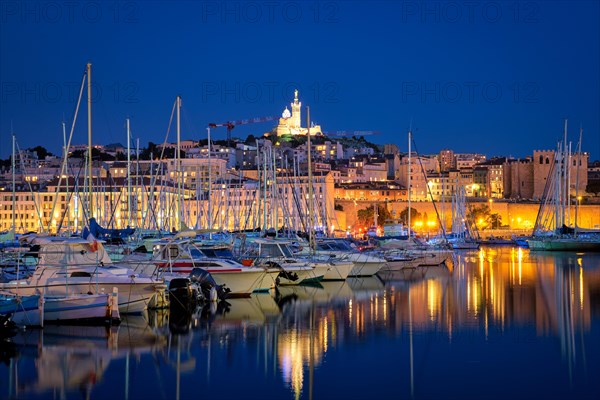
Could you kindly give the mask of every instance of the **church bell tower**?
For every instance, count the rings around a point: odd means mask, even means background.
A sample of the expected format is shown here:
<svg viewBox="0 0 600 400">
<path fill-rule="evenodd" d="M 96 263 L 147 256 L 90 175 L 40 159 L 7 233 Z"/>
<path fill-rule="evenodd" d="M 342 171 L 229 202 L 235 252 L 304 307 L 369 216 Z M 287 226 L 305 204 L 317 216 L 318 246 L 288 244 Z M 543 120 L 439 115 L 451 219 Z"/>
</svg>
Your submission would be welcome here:
<svg viewBox="0 0 600 400">
<path fill-rule="evenodd" d="M 291 121 L 290 126 L 294 128 L 300 128 L 301 124 L 301 102 L 299 102 L 298 97 L 298 91 L 297 88 L 294 92 L 294 100 L 292 104 L 291 102 L 291 111 L 292 109 L 291 117 Z"/>
</svg>

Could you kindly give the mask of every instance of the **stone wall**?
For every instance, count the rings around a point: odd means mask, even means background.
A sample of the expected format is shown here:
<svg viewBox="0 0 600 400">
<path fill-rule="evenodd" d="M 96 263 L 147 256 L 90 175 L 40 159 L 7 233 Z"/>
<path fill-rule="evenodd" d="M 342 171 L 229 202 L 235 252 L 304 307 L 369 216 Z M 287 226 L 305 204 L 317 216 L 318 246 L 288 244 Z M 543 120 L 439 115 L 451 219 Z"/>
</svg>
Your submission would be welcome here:
<svg viewBox="0 0 600 400">
<path fill-rule="evenodd" d="M 540 204 L 534 203 L 499 202 L 495 201 L 490 204 L 492 213 L 498 213 L 501 217 L 502 225 L 508 225 L 508 229 L 515 230 L 531 230 L 534 226 Z M 343 205 L 344 212 L 338 212 L 338 219 L 341 229 L 347 229 L 347 226 L 355 226 L 357 221 L 356 216 L 358 210 L 367 208 L 373 204 L 373 202 L 367 201 L 355 201 L 336 200 L 336 204 Z M 434 207 L 434 203 L 430 202 L 411 202 L 411 207 L 416 209 L 422 215 L 426 213 L 430 221 L 436 220 L 436 207 L 438 215 L 445 215 L 447 229 L 450 230 L 451 226 L 451 202 L 444 203 L 436 202 Z M 580 205 L 578 214 L 579 226 L 583 228 L 600 228 L 600 205 Z M 408 202 L 401 201 L 387 203 L 388 209 L 393 215 L 399 216 L 402 211 L 408 207 Z M 571 221 L 573 222 L 575 218 L 575 207 L 572 208 L 571 215 Z M 483 202 L 468 203 L 473 206 L 484 204 Z M 339 214 L 345 213 L 345 218 Z M 344 218 L 346 225 L 342 225 Z M 382 203 L 377 203 L 381 206 Z"/>
</svg>

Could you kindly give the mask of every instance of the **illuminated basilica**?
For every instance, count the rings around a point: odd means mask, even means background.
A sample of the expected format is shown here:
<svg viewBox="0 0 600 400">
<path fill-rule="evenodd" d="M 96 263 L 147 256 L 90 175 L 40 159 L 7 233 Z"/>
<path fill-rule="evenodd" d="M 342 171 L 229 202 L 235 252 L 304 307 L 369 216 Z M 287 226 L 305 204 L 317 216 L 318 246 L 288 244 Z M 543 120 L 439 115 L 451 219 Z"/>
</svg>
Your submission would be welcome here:
<svg viewBox="0 0 600 400">
<path fill-rule="evenodd" d="M 298 98 L 298 90 L 295 90 L 294 95 L 294 100 L 291 104 L 291 111 L 286 107 L 282 114 L 282 115 L 276 128 L 276 132 L 277 136 L 288 135 L 307 135 L 308 129 L 301 126 L 301 103 Z M 311 125 L 310 131 L 311 136 L 318 135 L 322 135 L 322 133 L 320 125 Z"/>
</svg>

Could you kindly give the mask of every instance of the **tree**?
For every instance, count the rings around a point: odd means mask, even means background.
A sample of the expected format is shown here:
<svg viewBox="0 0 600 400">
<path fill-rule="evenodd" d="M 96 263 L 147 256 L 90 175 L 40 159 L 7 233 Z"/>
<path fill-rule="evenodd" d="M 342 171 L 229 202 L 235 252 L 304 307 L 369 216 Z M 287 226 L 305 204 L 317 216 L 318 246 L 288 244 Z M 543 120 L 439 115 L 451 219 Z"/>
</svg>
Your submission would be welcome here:
<svg viewBox="0 0 600 400">
<path fill-rule="evenodd" d="M 12 156 L 10 156 L 5 160 L 0 160 L 0 170 L 6 168 L 7 170 L 11 168 L 12 162 L 11 160 Z"/>
<path fill-rule="evenodd" d="M 472 224 L 475 224 L 478 228 L 483 230 L 488 229 L 497 229 L 501 227 L 501 216 L 497 213 L 491 213 L 490 207 L 486 204 L 485 204 L 469 209 L 466 216 L 468 221 Z"/>
<path fill-rule="evenodd" d="M 213 145 L 217 145 L 225 147 L 228 147 L 229 145 L 229 141 L 225 139 L 221 139 L 223 140 L 211 140 L 211 141 Z"/>
<path fill-rule="evenodd" d="M 251 135 L 248 135 L 244 143 L 248 145 L 255 145 L 256 143 L 256 139 L 254 135 L 253 134 L 249 134 Z"/>
<path fill-rule="evenodd" d="M 160 151 L 158 149 L 156 144 L 152 142 L 148 142 L 148 146 L 140 152 L 139 158 L 142 160 L 151 160 L 151 154 L 154 159 L 160 155 Z"/>
<path fill-rule="evenodd" d="M 365 226 L 372 226 L 374 222 L 374 205 L 369 207 L 358 211 L 357 214 L 357 218 L 360 225 Z M 378 225 L 382 225 L 382 222 L 392 218 L 391 214 L 388 209 L 384 206 L 378 206 Z"/>
<path fill-rule="evenodd" d="M 102 151 L 92 147 L 92 160 L 111 161 L 115 160 L 115 157 L 107 153 L 102 152 Z M 74 150 L 69 156 L 70 158 L 85 159 L 89 150 Z"/>
<path fill-rule="evenodd" d="M 36 152 L 37 156 L 39 160 L 43 160 L 47 157 L 45 156 L 52 156 L 53 154 L 43 147 L 38 145 L 39 146 L 34 147 L 27 150 Z"/>
<path fill-rule="evenodd" d="M 408 207 L 399 213 L 399 221 L 404 224 L 408 226 Z M 415 221 L 421 217 L 421 215 L 416 209 L 411 207 L 411 214 L 410 212 L 411 221 Z"/>
<path fill-rule="evenodd" d="M 501 217 L 498 213 L 492 213 L 489 218 L 490 224 L 492 229 L 497 229 L 501 227 L 502 226 Z"/>
<path fill-rule="evenodd" d="M 337 211 L 344 211 L 344 209 L 342 205 L 340 204 L 335 204 L 334 209 Z"/>
<path fill-rule="evenodd" d="M 466 216 L 467 221 L 470 225 L 472 224 L 476 225 L 480 229 L 485 229 L 488 225 L 488 219 L 490 215 L 490 209 L 487 204 L 483 204 L 483 205 L 471 207 L 468 208 Z"/>
</svg>

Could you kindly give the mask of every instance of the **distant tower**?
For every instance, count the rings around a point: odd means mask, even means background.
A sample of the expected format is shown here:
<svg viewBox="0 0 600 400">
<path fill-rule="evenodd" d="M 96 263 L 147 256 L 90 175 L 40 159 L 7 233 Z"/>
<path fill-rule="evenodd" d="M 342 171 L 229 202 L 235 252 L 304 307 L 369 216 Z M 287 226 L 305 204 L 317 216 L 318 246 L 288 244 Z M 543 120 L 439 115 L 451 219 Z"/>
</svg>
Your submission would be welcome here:
<svg viewBox="0 0 600 400">
<path fill-rule="evenodd" d="M 445 149 L 441 150 L 438 157 L 439 157 L 440 170 L 443 171 L 447 171 L 451 169 L 456 168 L 454 154 L 453 150 Z"/>
<path fill-rule="evenodd" d="M 301 109 L 302 104 L 298 99 L 298 90 L 294 90 L 294 99 L 291 105 L 291 111 L 286 107 L 282 113 L 281 117 L 277 126 L 275 129 L 277 136 L 288 135 L 306 135 L 308 130 L 307 128 L 302 128 Z M 323 134 L 320 125 L 311 123 L 310 132 L 312 136 Z"/>
<path fill-rule="evenodd" d="M 294 99 L 293 103 L 291 103 L 292 114 L 291 116 L 290 127 L 297 128 L 301 127 L 301 102 L 299 102 L 298 97 L 298 92 L 297 88 L 294 92 Z"/>
</svg>

